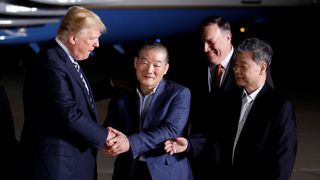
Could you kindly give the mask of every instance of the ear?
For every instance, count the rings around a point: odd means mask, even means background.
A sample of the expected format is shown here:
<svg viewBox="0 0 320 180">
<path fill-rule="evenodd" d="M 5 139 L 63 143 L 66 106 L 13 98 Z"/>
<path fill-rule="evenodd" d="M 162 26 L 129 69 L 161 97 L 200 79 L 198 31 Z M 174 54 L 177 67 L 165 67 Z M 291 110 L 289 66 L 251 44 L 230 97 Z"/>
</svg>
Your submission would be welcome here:
<svg viewBox="0 0 320 180">
<path fill-rule="evenodd" d="M 165 69 L 164 74 L 166 74 L 169 68 L 169 63 L 166 63 L 165 65 Z"/>
<path fill-rule="evenodd" d="M 68 42 L 71 44 L 75 44 L 76 42 L 76 38 L 74 33 L 69 33 L 68 36 Z"/>
<path fill-rule="evenodd" d="M 232 34 L 228 32 L 228 33 L 225 34 L 225 35 L 229 42 L 230 40 L 231 42 Z"/>
<path fill-rule="evenodd" d="M 260 64 L 260 74 L 265 73 L 266 73 L 268 67 L 266 63 L 264 62 Z"/>
<path fill-rule="evenodd" d="M 136 69 L 138 59 L 136 56 L 134 59 L 134 66 Z"/>
</svg>

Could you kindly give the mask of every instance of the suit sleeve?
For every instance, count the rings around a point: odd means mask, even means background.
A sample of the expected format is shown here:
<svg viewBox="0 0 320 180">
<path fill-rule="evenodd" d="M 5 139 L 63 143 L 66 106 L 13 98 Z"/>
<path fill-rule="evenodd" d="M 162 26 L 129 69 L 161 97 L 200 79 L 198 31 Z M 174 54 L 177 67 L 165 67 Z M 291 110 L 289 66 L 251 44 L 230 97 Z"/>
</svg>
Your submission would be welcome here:
<svg viewBox="0 0 320 180">
<path fill-rule="evenodd" d="M 190 106 L 191 95 L 189 89 L 185 88 L 179 91 L 173 99 L 169 103 L 165 117 L 162 121 L 161 125 L 155 128 L 144 130 L 134 134 L 128 136 L 129 141 L 133 156 L 135 158 L 143 153 L 163 146 L 163 142 L 168 139 L 174 138 L 182 135 L 183 131 L 188 119 Z"/>
<path fill-rule="evenodd" d="M 287 101 L 283 105 L 276 118 L 276 133 L 275 137 L 276 144 L 275 151 L 276 153 L 275 158 L 274 171 L 273 169 L 274 175 L 274 179 L 281 180 L 287 180 L 290 178 L 294 164 L 296 155 L 297 147 L 296 125 L 296 121 L 294 108 L 292 104 Z"/>
</svg>

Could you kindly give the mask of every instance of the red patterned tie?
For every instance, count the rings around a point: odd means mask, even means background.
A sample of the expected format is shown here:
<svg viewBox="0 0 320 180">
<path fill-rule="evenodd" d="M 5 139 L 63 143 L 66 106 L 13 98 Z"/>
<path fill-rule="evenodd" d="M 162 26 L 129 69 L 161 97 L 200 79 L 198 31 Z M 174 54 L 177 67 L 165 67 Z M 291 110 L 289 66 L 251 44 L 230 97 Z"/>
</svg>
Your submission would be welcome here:
<svg viewBox="0 0 320 180">
<path fill-rule="evenodd" d="M 212 87 L 212 91 L 217 92 L 219 91 L 220 84 L 222 73 L 222 65 L 220 64 L 218 65 L 216 65 L 216 67 L 213 77 Z"/>
</svg>

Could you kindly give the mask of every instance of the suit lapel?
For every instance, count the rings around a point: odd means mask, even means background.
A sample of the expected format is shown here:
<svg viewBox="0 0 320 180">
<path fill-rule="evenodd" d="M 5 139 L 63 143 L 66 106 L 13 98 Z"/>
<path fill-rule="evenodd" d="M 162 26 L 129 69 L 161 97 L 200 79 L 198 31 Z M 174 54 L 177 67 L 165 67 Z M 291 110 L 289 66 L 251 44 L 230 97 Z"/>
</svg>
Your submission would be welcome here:
<svg viewBox="0 0 320 180">
<path fill-rule="evenodd" d="M 162 104 L 161 102 L 162 100 L 157 98 L 164 93 L 164 88 L 166 85 L 166 80 L 164 79 L 160 81 L 160 83 L 157 88 L 146 111 L 144 118 L 142 122 L 143 122 L 142 127 L 144 128 L 149 127 L 152 122 L 152 115 L 153 115 L 156 113 L 153 111 L 157 111 L 158 107 Z"/>
<path fill-rule="evenodd" d="M 263 117 L 266 117 L 268 112 L 266 109 L 265 103 L 269 100 L 265 97 L 268 92 L 269 92 L 270 89 L 268 84 L 266 83 L 257 96 L 253 103 L 243 128 L 240 135 L 239 139 L 240 141 L 241 136 L 252 136 L 251 133 L 252 130 L 257 130 L 265 127 L 265 118 Z"/>
<path fill-rule="evenodd" d="M 221 87 L 222 92 L 224 92 L 232 88 L 232 86 L 235 86 L 235 76 L 233 70 L 234 65 L 235 61 L 235 53 L 233 53 L 232 58 L 231 56 L 230 62 L 225 73 L 223 82 L 222 83 L 220 89 Z"/>
<path fill-rule="evenodd" d="M 88 95 L 87 90 L 81 78 L 74 65 L 69 58 L 66 52 L 58 45 L 57 44 L 57 48 L 56 48 L 60 58 L 61 58 L 62 61 L 64 61 L 65 65 L 70 73 L 71 73 L 73 78 L 74 78 L 81 88 L 81 90 L 87 102 L 90 107 L 94 112 L 97 116 L 97 112 L 94 110 L 96 109 L 93 96 L 92 95 L 92 91 L 89 84 L 87 79 L 83 72 L 82 73 L 83 76 L 86 81 L 90 92 L 90 96 Z M 90 102 L 90 98 L 91 98 L 93 102 Z M 94 107 L 91 106 L 92 103 Z"/>
</svg>

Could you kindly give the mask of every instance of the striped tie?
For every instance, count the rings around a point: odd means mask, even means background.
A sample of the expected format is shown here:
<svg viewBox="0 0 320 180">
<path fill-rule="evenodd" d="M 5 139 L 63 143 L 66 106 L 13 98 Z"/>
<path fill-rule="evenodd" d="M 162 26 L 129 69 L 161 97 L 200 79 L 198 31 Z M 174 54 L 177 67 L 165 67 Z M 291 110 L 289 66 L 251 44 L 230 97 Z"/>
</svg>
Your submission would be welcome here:
<svg viewBox="0 0 320 180">
<path fill-rule="evenodd" d="M 85 87 L 87 90 L 88 95 L 90 95 L 88 86 L 82 74 L 82 72 L 79 65 L 76 61 L 72 62 L 74 63 L 76 69 L 80 76 L 80 77 L 82 80 L 85 86 Z"/>
<path fill-rule="evenodd" d="M 79 74 L 82 81 L 87 91 L 87 96 L 88 94 L 91 105 L 92 109 L 93 109 L 95 108 L 92 97 L 91 96 L 89 90 L 89 88 L 82 73 L 82 71 L 79 65 L 76 61 L 72 61 L 72 62 L 74 65 L 74 66 Z"/>
</svg>

